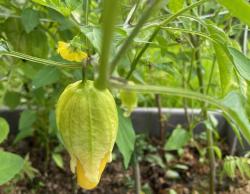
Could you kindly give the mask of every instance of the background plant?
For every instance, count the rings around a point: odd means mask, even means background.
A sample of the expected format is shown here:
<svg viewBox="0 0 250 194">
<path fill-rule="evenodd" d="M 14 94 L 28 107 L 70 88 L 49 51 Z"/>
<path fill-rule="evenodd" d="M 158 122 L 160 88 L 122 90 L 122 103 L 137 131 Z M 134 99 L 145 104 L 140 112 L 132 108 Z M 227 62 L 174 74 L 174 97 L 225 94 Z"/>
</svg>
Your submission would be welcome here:
<svg viewBox="0 0 250 194">
<path fill-rule="evenodd" d="M 102 1 L 87 0 L 82 2 L 77 0 L 55 1 L 38 0 L 30 1 L 1 1 L 1 25 L 0 29 L 2 41 L 0 51 L 2 58 L 0 62 L 0 75 L 1 79 L 0 88 L 1 103 L 13 109 L 20 105 L 26 110 L 22 112 L 19 127 L 19 132 L 14 141 L 15 144 L 26 137 L 31 136 L 46 152 L 44 160 L 46 169 L 51 156 L 59 166 L 62 166 L 60 151 L 61 144 L 57 139 L 54 111 L 54 105 L 59 95 L 65 86 L 73 81 L 81 79 L 82 73 L 82 63 L 72 63 L 62 60 L 56 52 L 56 45 L 59 40 L 70 41 L 77 35 L 77 41 L 90 56 L 87 62 L 86 75 L 89 79 L 95 79 L 97 88 L 110 87 L 115 92 L 120 89 L 125 89 L 137 92 L 139 97 L 139 106 L 155 106 L 154 94 L 161 94 L 161 106 L 178 107 L 202 107 L 202 113 L 201 120 L 206 124 L 208 147 L 211 171 L 210 193 L 214 193 L 215 165 L 213 127 L 207 113 L 208 109 L 219 108 L 231 124 L 241 143 L 243 136 L 249 143 L 250 139 L 250 131 L 248 117 L 245 111 L 248 100 L 248 92 L 249 70 L 247 26 L 250 20 L 250 6 L 245 0 L 239 0 L 232 2 L 228 0 L 208 1 L 159 1 L 124 1 L 118 2 L 110 0 Z M 135 135 L 124 127 L 121 116 L 117 144 L 124 157 L 124 162 L 127 167 L 134 149 Z M 124 147 L 124 139 L 131 143 L 128 149 Z M 133 80 L 137 85 L 126 85 L 127 80 Z M 195 125 L 195 121 L 190 121 L 190 126 Z M 177 96 L 183 98 L 171 98 L 167 96 Z M 117 9 L 112 8 L 116 5 Z"/>
</svg>

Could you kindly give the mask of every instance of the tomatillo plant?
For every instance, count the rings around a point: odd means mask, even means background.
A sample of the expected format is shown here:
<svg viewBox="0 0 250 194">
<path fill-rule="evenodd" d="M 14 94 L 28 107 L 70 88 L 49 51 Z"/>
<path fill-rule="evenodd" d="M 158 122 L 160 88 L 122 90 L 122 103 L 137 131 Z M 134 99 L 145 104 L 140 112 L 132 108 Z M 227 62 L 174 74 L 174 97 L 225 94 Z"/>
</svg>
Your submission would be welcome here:
<svg viewBox="0 0 250 194">
<path fill-rule="evenodd" d="M 246 55 L 242 54 L 225 32 L 228 28 L 230 36 L 237 36 L 241 41 L 241 32 L 234 35 L 235 27 L 235 21 L 222 21 L 228 25 L 222 30 L 215 25 L 221 18 L 216 17 L 219 13 L 210 14 L 212 7 L 215 3 L 208 0 L 167 1 L 163 0 L 137 1 L 131 1 L 134 5 L 121 9 L 123 2 L 116 0 L 90 1 L 64 0 L 66 1 L 34 0 L 35 10 L 27 8 L 21 17 L 22 21 L 32 15 L 37 19 L 23 24 L 27 41 L 34 31 L 43 37 L 44 42 L 49 45 L 51 53 L 40 54 L 33 53 L 42 43 L 32 49 L 22 48 L 28 45 L 22 43 L 23 35 L 17 45 L 16 37 L 6 30 L 16 25 L 0 27 L 3 31 L 0 35 L 12 44 L 9 48 L 5 41 L 0 41 L 0 57 L 4 56 L 2 62 L 11 61 L 6 76 L 0 80 L 7 84 L 4 93 L 8 92 L 9 83 L 16 73 L 22 76 L 28 73 L 28 78 L 20 88 L 25 88 L 26 99 L 20 99 L 16 91 L 9 92 L 9 96 L 13 97 L 22 103 L 28 102 L 33 94 L 38 96 L 38 101 L 43 99 L 40 94 L 45 92 L 47 98 L 55 98 L 49 105 L 55 107 L 56 114 L 55 118 L 60 138 L 70 156 L 70 167 L 72 172 L 76 174 L 78 184 L 85 189 L 94 189 L 100 181 L 103 172 L 108 162 L 112 161 L 112 151 L 116 140 L 127 167 L 134 150 L 135 135 L 125 130 L 119 134 L 119 130 L 126 125 L 132 128 L 129 118 L 119 120 L 129 121 L 119 125 L 117 111 L 116 102 L 112 92 L 120 93 L 121 107 L 125 110 L 125 114 L 128 118 L 135 107 L 142 105 L 141 101 L 142 93 L 159 94 L 185 98 L 185 109 L 189 105 L 187 99 L 204 102 L 199 105 L 204 115 L 203 119 L 207 119 L 207 109 L 216 107 L 221 110 L 232 126 L 241 144 L 243 137 L 250 143 L 250 123 L 245 110 L 247 94 L 246 86 L 250 76 L 249 60 Z M 248 24 L 250 20 L 250 5 L 244 0 L 216 0 L 242 22 Z M 213 135 L 211 131 L 207 136 L 211 173 L 209 194 L 215 193 L 215 164 Z M 51 84 L 54 90 L 61 88 L 62 81 L 67 86 L 62 93 L 44 90 L 44 86 Z M 52 15 L 50 19 L 40 17 L 36 11 L 48 12 Z M 56 25 L 66 22 L 63 30 L 54 35 Z M 25 67 L 15 72 L 15 66 L 20 64 Z M 34 78 L 32 73 L 39 69 L 38 78 Z M 211 68 L 209 79 L 205 77 L 205 72 Z M 207 17 L 215 17 L 211 22 L 205 21 Z M 14 23 L 20 16 L 13 15 Z M 12 61 L 12 56 L 22 60 Z M 31 79 L 33 84 L 29 89 L 28 84 Z M 245 34 L 244 43 L 246 49 L 247 39 Z M 75 81 L 81 79 L 80 68 L 82 68 L 82 81 Z M 180 83 L 181 79 L 182 88 L 175 88 Z M 139 185 L 136 193 L 141 193 Z M 214 83 L 219 87 L 212 88 Z M 46 108 L 47 102 L 41 105 Z M 47 145 L 49 151 L 50 145 L 48 140 Z M 43 6 L 51 8 L 47 11 Z M 54 67 L 44 67 L 37 64 Z M 133 137 L 133 142 L 127 137 Z M 212 57 L 214 60 L 210 68 Z M 47 134 L 40 133 L 47 138 Z M 26 1 L 29 7 L 31 2 Z M 205 52 L 210 53 L 204 57 Z M 34 107 L 29 104 L 29 109 Z M 241 9 L 237 10 L 237 4 Z M 7 94 L 5 100 L 8 102 Z"/>
</svg>

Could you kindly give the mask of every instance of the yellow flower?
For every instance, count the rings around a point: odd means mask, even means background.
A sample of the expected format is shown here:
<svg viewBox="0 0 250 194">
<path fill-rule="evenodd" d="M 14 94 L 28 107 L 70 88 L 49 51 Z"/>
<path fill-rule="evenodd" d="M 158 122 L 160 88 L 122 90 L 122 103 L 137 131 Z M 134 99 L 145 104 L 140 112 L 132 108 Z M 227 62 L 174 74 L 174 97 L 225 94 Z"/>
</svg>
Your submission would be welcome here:
<svg viewBox="0 0 250 194">
<path fill-rule="evenodd" d="M 82 51 L 81 51 L 78 49 L 73 49 L 70 45 L 69 43 L 66 43 L 62 41 L 59 41 L 58 43 L 58 47 L 57 51 L 61 56 L 64 59 L 70 61 L 80 62 L 87 58 L 88 57 L 86 53 Z"/>
<path fill-rule="evenodd" d="M 94 87 L 94 82 L 89 80 L 84 83 L 81 81 L 76 82 L 67 86 L 59 98 L 56 108 L 56 122 L 65 147 L 69 153 L 71 158 L 70 164 L 71 170 L 74 174 L 76 172 L 78 184 L 83 188 L 88 189 L 92 189 L 96 187 L 100 180 L 100 178 L 107 163 L 112 161 L 112 151 L 116 138 L 118 126 L 118 116 L 115 101 L 108 89 L 103 90 L 99 90 Z"/>
</svg>

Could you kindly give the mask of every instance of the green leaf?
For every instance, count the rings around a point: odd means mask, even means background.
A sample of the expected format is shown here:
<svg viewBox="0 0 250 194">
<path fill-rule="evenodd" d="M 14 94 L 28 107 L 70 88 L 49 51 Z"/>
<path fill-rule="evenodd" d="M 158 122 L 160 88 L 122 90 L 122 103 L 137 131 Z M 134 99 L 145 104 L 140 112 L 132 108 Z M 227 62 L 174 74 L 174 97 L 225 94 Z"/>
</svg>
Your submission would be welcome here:
<svg viewBox="0 0 250 194">
<path fill-rule="evenodd" d="M 184 0 L 169 0 L 168 5 L 169 9 L 174 13 L 175 13 L 182 9 L 184 5 Z"/>
<path fill-rule="evenodd" d="M 235 162 L 234 158 L 229 156 L 230 157 L 226 157 L 223 167 L 223 169 L 230 178 L 234 178 L 235 176 L 236 164 L 236 160 Z"/>
<path fill-rule="evenodd" d="M 158 155 L 153 155 L 151 154 L 149 155 L 144 159 L 149 162 L 153 165 L 159 166 L 164 169 L 166 166 L 163 161 L 161 157 Z"/>
<path fill-rule="evenodd" d="M 6 33 L 6 37 L 11 46 L 12 46 L 13 50 L 23 53 L 43 58 L 47 58 L 47 57 L 49 46 L 46 33 L 45 30 L 43 30 L 39 28 L 35 29 L 28 34 L 26 33 L 23 25 L 20 19 L 16 18 L 9 18 L 7 22 L 5 22 L 0 31 L 2 30 Z"/>
<path fill-rule="evenodd" d="M 248 118 L 248 117 L 244 108 L 245 107 L 244 102 L 243 96 L 236 92 L 231 92 L 220 102 L 225 106 L 226 114 L 225 116 L 228 118 L 229 122 L 232 121 L 236 124 L 237 129 L 241 130 L 240 131 L 243 135 L 246 140 L 250 143 L 250 124 Z"/>
<path fill-rule="evenodd" d="M 19 122 L 19 132 L 16 136 L 13 142 L 15 144 L 19 142 L 21 140 L 27 137 L 28 137 L 32 136 L 33 132 L 33 130 L 32 126 L 36 120 L 36 113 L 34 111 L 26 110 L 21 113 L 21 114 Z"/>
<path fill-rule="evenodd" d="M 74 24 L 73 21 L 69 20 L 68 18 L 57 12 L 53 10 L 50 10 L 49 13 L 49 17 L 53 20 L 57 21 L 59 24 L 59 30 L 61 31 L 65 31 L 65 30 L 74 28 Z M 67 39 L 65 36 L 64 39 Z"/>
<path fill-rule="evenodd" d="M 19 124 L 19 130 L 24 130 L 29 128 L 33 125 L 36 120 L 36 113 L 34 111 L 26 110 L 22 112 L 20 117 Z"/>
<path fill-rule="evenodd" d="M 52 156 L 53 159 L 55 163 L 59 168 L 63 168 L 64 164 L 63 160 L 61 155 L 57 153 L 53 153 Z"/>
<path fill-rule="evenodd" d="M 99 54 L 101 51 L 101 30 L 99 28 L 93 27 L 81 27 L 81 31 L 86 37 L 92 45 L 97 51 Z"/>
<path fill-rule="evenodd" d="M 24 44 L 26 44 L 26 45 L 22 47 L 24 52 L 27 54 L 42 58 L 47 58 L 48 54 L 49 46 L 48 40 L 45 32 L 41 30 L 37 29 L 34 30 L 28 34 L 25 34 L 25 40 Z"/>
<path fill-rule="evenodd" d="M 250 59 L 246 57 L 243 53 L 234 48 L 230 47 L 228 49 L 229 52 L 232 57 L 234 64 L 235 67 L 239 74 L 245 79 L 249 81 L 250 81 Z"/>
<path fill-rule="evenodd" d="M 51 67 L 47 66 L 47 67 L 42 68 L 36 75 L 32 82 L 32 86 L 33 84 L 34 88 L 37 88 L 41 87 L 57 82 L 60 78 L 60 72 L 57 68 L 53 67 Z"/>
<path fill-rule="evenodd" d="M 72 10 L 74 10 L 80 6 L 81 6 L 84 1 L 80 0 L 65 0 L 67 6 Z"/>
<path fill-rule="evenodd" d="M 13 142 L 13 144 L 16 144 L 20 141 L 24 139 L 33 135 L 33 130 L 34 132 L 33 128 L 26 128 L 28 129 L 21 130 L 16 136 Z"/>
<path fill-rule="evenodd" d="M 169 190 L 169 194 L 178 194 L 175 190 L 171 189 Z"/>
<path fill-rule="evenodd" d="M 14 109 L 15 108 L 19 105 L 21 97 L 20 93 L 12 91 L 7 91 L 4 96 L 4 104 L 8 106 L 10 109 Z"/>
<path fill-rule="evenodd" d="M 23 25 L 26 32 L 28 33 L 32 31 L 35 27 L 39 25 L 39 16 L 38 12 L 30 8 L 27 8 L 23 10 L 21 14 L 21 21 Z"/>
<path fill-rule="evenodd" d="M 23 159 L 19 156 L 18 155 L 7 152 L 0 151 L 0 185 L 2 185 L 10 180 L 18 173 L 19 173 L 22 168 L 24 163 Z"/>
<path fill-rule="evenodd" d="M 212 148 L 216 154 L 219 159 L 222 159 L 222 154 L 221 149 L 217 146 L 212 146 Z"/>
<path fill-rule="evenodd" d="M 184 129 L 177 127 L 179 128 L 177 128 L 173 131 L 171 135 L 168 139 L 164 147 L 164 149 L 169 150 L 177 150 L 183 148 L 183 146 L 185 146 L 189 141 L 191 137 L 188 131 Z"/>
<path fill-rule="evenodd" d="M 32 180 L 36 177 L 35 176 L 39 174 L 39 171 L 35 168 L 33 167 L 28 154 L 27 154 L 24 159 L 24 163 L 21 173 L 22 174 L 26 175 L 30 180 Z"/>
<path fill-rule="evenodd" d="M 119 107 L 118 111 L 119 121 L 119 125 L 117 137 L 116 142 L 117 145 L 119 150 L 123 156 L 123 161 L 125 168 L 127 168 L 134 150 L 136 136 L 132 125 L 131 119 L 123 116 L 123 112 Z"/>
<path fill-rule="evenodd" d="M 217 60 L 219 68 L 220 76 L 220 81 L 223 95 L 224 94 L 226 94 L 229 90 L 233 83 L 233 64 L 227 52 L 227 47 L 226 49 L 227 41 L 228 41 L 226 36 L 224 32 L 219 28 L 213 25 L 208 24 L 207 27 L 210 33 L 210 36 L 218 42 L 214 43 L 213 42 L 215 53 Z"/>
<path fill-rule="evenodd" d="M 31 0 L 34 2 L 39 4 L 53 9 L 59 12 L 63 15 L 65 16 L 69 16 L 71 14 L 71 10 L 70 9 L 63 1 L 59 0 Z"/>
<path fill-rule="evenodd" d="M 51 110 L 49 113 L 49 133 L 52 134 L 56 134 L 58 132 L 57 129 L 56 122 L 56 118 L 55 111 Z"/>
<path fill-rule="evenodd" d="M 250 26 L 250 5 L 247 0 L 217 0 L 218 2 L 229 10 L 231 14 L 239 19 L 243 22 Z"/>
<path fill-rule="evenodd" d="M 4 118 L 0 117 L 0 143 L 2 143 L 7 137 L 9 133 L 9 125 L 8 123 Z"/>
</svg>

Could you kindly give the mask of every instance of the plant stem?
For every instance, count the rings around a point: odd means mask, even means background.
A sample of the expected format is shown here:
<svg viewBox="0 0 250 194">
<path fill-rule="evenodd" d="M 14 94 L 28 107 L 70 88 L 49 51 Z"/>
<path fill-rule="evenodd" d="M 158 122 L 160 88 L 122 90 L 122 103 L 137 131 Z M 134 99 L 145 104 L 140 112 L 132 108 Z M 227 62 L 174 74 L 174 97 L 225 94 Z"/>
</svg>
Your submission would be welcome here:
<svg viewBox="0 0 250 194">
<path fill-rule="evenodd" d="M 87 68 L 87 62 L 84 61 L 82 65 L 82 83 L 84 84 L 86 81 L 86 76 L 87 72 L 86 74 Z"/>
<path fill-rule="evenodd" d="M 214 145 L 213 140 L 213 134 L 212 129 L 208 128 L 206 128 L 207 134 L 208 151 L 209 161 L 210 170 L 209 185 L 209 192 L 210 194 L 214 194 L 215 192 L 216 173 L 216 169 L 215 162 L 216 164 L 215 157 L 213 146 Z M 200 53 L 199 46 L 200 42 L 198 37 L 194 38 L 192 38 L 192 41 L 195 47 L 195 57 L 197 65 L 197 74 L 199 83 L 200 91 L 201 94 L 205 94 L 205 89 L 203 76 L 202 71 L 202 67 Z M 207 108 L 205 103 L 202 103 L 202 110 L 203 118 L 206 120 L 208 120 Z M 210 85 L 209 83 L 209 85 L 208 88 Z"/>
<path fill-rule="evenodd" d="M 135 187 L 135 192 L 136 194 L 140 194 L 141 192 L 141 179 L 140 168 L 136 153 L 135 152 L 134 150 L 133 157 L 134 171 Z"/>
<path fill-rule="evenodd" d="M 161 103 L 161 96 L 159 94 L 155 94 L 155 99 L 158 110 L 158 115 L 160 130 L 160 137 L 161 145 L 163 145 L 165 136 L 165 128 L 164 117 L 162 112 Z"/>
<path fill-rule="evenodd" d="M 216 106 L 222 110 L 226 112 L 228 112 L 228 111 L 219 100 L 217 100 L 213 97 L 212 97 L 195 92 L 183 89 L 184 88 L 173 88 L 161 86 L 147 85 L 134 85 L 122 84 L 115 80 L 111 80 L 110 83 L 111 87 L 119 89 L 125 89 L 131 91 L 135 91 L 139 93 L 156 93 L 174 96 L 182 97 L 199 100 L 203 102 L 204 102 L 215 105 Z"/>
<path fill-rule="evenodd" d="M 243 32 L 243 39 L 242 46 L 243 54 L 246 55 L 247 55 L 248 49 L 248 25 L 246 25 Z M 236 135 L 233 140 L 233 141 L 230 151 L 230 155 L 235 155 L 237 144 L 238 146 L 238 139 Z"/>
<path fill-rule="evenodd" d="M 106 89 L 107 87 L 110 69 L 109 61 L 110 53 L 112 45 L 112 40 L 114 31 L 114 27 L 117 16 L 118 11 L 118 7 L 119 1 L 115 0 L 105 0 L 104 3 L 103 18 L 102 29 L 103 33 L 102 40 L 102 46 L 100 58 L 99 73 L 98 77 L 95 81 L 95 87 L 100 90 Z"/>
<path fill-rule="evenodd" d="M 207 133 L 208 149 L 209 160 L 210 168 L 210 175 L 209 180 L 210 184 L 208 185 L 210 185 L 209 192 L 210 194 L 214 194 L 215 192 L 216 173 L 216 166 L 215 155 L 213 147 L 214 144 L 213 139 L 213 133 L 212 129 L 207 128 Z M 207 118 L 207 115 L 206 116 Z"/>
<path fill-rule="evenodd" d="M 192 135 L 192 137 L 193 137 L 191 125 L 190 121 L 190 117 L 188 113 L 188 99 L 184 98 L 183 99 L 184 112 L 187 123 L 187 126 L 189 131 Z M 187 87 L 189 83 L 189 82 L 186 78 L 187 66 L 185 60 L 181 61 L 183 62 L 183 67 L 182 80 L 182 84 L 184 89 L 187 89 Z"/>
<path fill-rule="evenodd" d="M 31 56 L 26 54 L 21 53 L 13 51 L 5 51 L 1 52 L 0 50 L 0 56 L 2 55 L 11 56 L 17 58 L 23 59 L 28 61 L 32 61 L 32 62 L 41 64 L 49 66 L 55 66 L 65 68 L 81 68 L 81 64 L 76 63 L 74 64 L 70 63 L 66 63 L 58 62 L 50 60 L 40 58 Z"/>
<path fill-rule="evenodd" d="M 89 63 L 89 59 L 88 59 L 82 63 L 82 83 L 85 83 L 86 81 L 87 67 Z M 86 1 L 85 10 L 83 6 L 83 11 L 85 11 L 85 25 L 88 26 L 89 5 L 90 1 L 89 3 L 90 0 L 84 0 Z M 87 50 L 88 52 L 89 50 L 89 46 L 87 37 L 85 37 L 85 42 Z M 84 4 L 84 1 L 83 2 Z"/>
<path fill-rule="evenodd" d="M 211 83 L 213 78 L 213 74 L 215 69 L 216 58 L 214 55 L 213 60 L 211 70 L 209 77 L 207 88 L 205 94 L 208 95 L 209 94 L 209 90 L 211 86 Z"/>
<path fill-rule="evenodd" d="M 247 55 L 248 49 L 248 29 L 249 29 L 247 25 L 246 24 L 244 31 L 243 47 L 243 52 L 246 56 Z"/>
<path fill-rule="evenodd" d="M 88 26 L 89 15 L 90 7 L 89 9 L 90 3 L 91 0 L 85 0 L 86 2 L 86 6 L 84 12 L 85 10 L 85 25 Z M 87 37 L 85 37 L 85 42 L 87 50 L 89 50 L 89 42 Z"/>
</svg>

